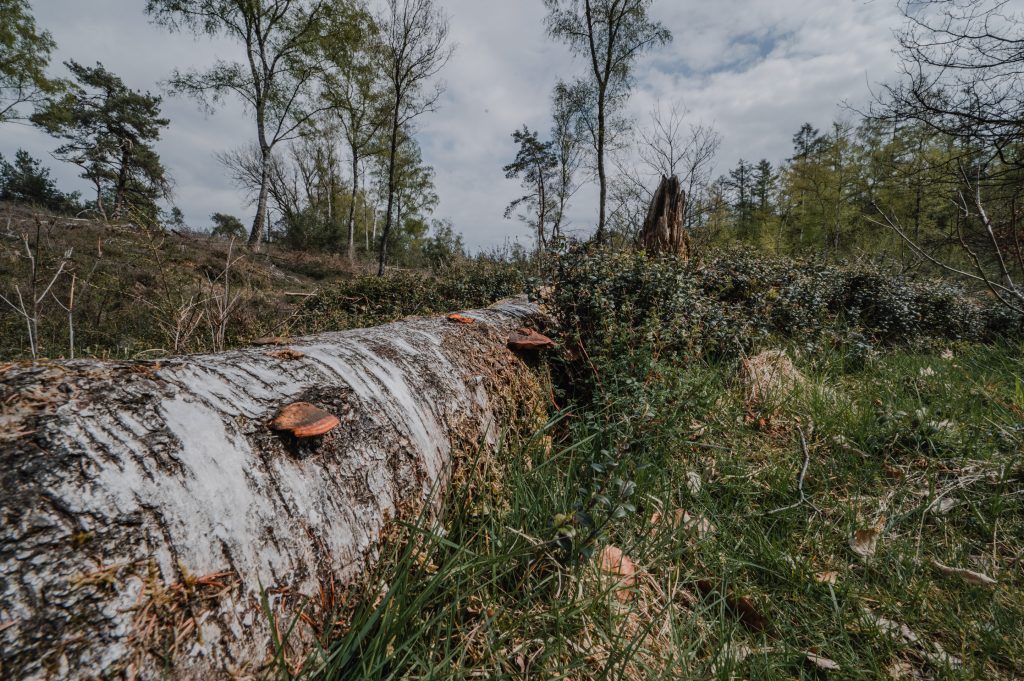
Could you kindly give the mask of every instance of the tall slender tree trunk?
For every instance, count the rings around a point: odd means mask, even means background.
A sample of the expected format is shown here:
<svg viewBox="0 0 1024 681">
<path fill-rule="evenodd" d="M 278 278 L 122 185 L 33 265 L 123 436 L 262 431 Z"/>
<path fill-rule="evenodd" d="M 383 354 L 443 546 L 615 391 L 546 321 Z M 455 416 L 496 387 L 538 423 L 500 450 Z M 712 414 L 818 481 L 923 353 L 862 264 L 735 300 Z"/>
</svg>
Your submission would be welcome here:
<svg viewBox="0 0 1024 681">
<path fill-rule="evenodd" d="M 266 142 L 266 123 L 265 102 L 257 100 L 256 112 L 257 133 L 261 156 L 261 175 L 256 214 L 253 223 L 248 242 L 249 247 L 258 250 L 264 235 L 270 171 L 271 154 L 272 146 Z"/>
<path fill-rule="evenodd" d="M 544 177 L 543 172 L 540 172 L 540 180 L 538 184 L 539 205 L 539 209 L 537 231 L 537 256 L 542 256 L 545 248 L 545 226 L 547 215 L 546 195 Z"/>
<path fill-rule="evenodd" d="M 606 217 L 607 187 L 605 161 L 605 138 L 606 134 L 605 127 L 605 92 L 603 86 L 599 92 L 598 98 L 597 165 L 599 184 L 599 218 L 596 238 L 599 245 L 605 242 Z"/>
<path fill-rule="evenodd" d="M 125 192 L 126 192 L 129 158 L 129 149 L 126 145 L 122 145 L 122 150 L 118 175 L 118 179 L 115 194 L 115 204 L 113 216 L 114 221 L 120 219 L 123 211 Z"/>
<path fill-rule="evenodd" d="M 251 248 L 258 249 L 264 237 L 267 204 L 269 189 L 270 159 L 270 153 L 268 148 L 267 150 L 261 150 L 261 178 L 256 213 L 248 242 Z"/>
<path fill-rule="evenodd" d="M 348 257 L 351 265 L 355 266 L 355 217 L 356 203 L 358 195 L 359 158 L 353 148 L 352 157 L 352 189 L 350 206 L 348 220 Z"/>
<path fill-rule="evenodd" d="M 392 227 L 395 191 L 396 158 L 397 154 L 399 127 L 398 101 L 396 100 L 392 123 L 389 153 L 388 178 L 388 195 L 385 222 L 379 250 L 379 257 L 378 276 L 384 276 L 387 256 L 387 246 Z"/>
</svg>

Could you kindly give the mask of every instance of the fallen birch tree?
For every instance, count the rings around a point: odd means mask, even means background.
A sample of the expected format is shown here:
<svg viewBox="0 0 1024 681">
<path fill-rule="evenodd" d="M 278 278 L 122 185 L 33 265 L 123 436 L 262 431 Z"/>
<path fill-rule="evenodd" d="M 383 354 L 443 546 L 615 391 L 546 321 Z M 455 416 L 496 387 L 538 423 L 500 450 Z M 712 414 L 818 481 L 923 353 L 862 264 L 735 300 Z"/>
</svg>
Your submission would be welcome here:
<svg viewBox="0 0 1024 681">
<path fill-rule="evenodd" d="M 262 597 L 282 629 L 300 616 L 297 637 L 309 643 L 339 588 L 365 569 L 391 519 L 416 515 L 432 490 L 444 485 L 453 462 L 482 444 L 493 446 L 503 425 L 512 423 L 523 404 L 536 404 L 537 384 L 523 361 L 505 346 L 510 333 L 539 315 L 536 307 L 523 301 L 507 301 L 486 310 L 466 313 L 474 323 L 437 318 L 409 319 L 376 328 L 327 334 L 214 355 L 175 358 L 160 362 L 60 362 L 0 365 L 0 678 L 212 678 L 260 676 L 272 654 L 272 622 L 261 605 Z M 293 402 L 309 402 L 341 421 L 339 426 L 315 439 L 297 441 L 268 427 L 275 414 Z"/>
</svg>

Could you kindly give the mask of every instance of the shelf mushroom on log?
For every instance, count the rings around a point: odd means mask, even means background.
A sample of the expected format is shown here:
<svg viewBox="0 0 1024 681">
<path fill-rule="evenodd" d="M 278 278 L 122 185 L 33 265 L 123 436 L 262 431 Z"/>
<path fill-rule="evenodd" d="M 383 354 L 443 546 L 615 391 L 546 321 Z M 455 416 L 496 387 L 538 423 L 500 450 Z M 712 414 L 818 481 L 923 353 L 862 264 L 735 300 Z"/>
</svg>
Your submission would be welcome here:
<svg viewBox="0 0 1024 681">
<path fill-rule="evenodd" d="M 502 427 L 541 402 L 537 382 L 523 361 L 505 347 L 509 332 L 538 319 L 538 307 L 518 299 L 464 314 L 476 323 L 456 325 L 442 317 L 409 319 L 379 327 L 287 340 L 293 359 L 277 358 L 260 346 L 212 355 L 175 358 L 160 362 L 71 361 L 0 365 L 0 677 L 21 679 L 121 677 L 187 679 L 259 676 L 272 655 L 270 622 L 260 603 L 264 597 L 277 622 L 299 621 L 285 651 L 296 659 L 318 633 L 305 622 L 318 622 L 323 598 L 362 572 L 377 554 L 379 537 L 394 518 L 415 518 L 432 491 L 443 487 L 460 452 L 495 444 Z M 276 415 L 279 426 L 317 443 L 312 456 L 297 456 L 270 426 Z"/>
</svg>

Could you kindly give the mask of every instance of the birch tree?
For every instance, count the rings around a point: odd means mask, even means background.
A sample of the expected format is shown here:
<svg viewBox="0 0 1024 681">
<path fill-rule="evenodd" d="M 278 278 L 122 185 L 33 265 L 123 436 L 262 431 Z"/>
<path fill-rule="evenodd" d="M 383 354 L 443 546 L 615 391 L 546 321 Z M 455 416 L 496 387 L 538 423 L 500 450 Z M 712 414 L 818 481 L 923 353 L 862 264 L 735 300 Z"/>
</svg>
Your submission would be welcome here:
<svg viewBox="0 0 1024 681">
<path fill-rule="evenodd" d="M 606 159 L 609 142 L 609 122 L 612 116 L 623 107 L 630 93 L 635 62 L 642 53 L 656 46 L 668 44 L 672 38 L 670 31 L 660 23 L 649 19 L 649 9 L 654 0 L 543 0 L 548 11 L 547 26 L 549 36 L 565 43 L 573 54 L 586 60 L 589 68 L 586 84 L 592 89 L 596 123 L 592 140 L 600 194 L 598 223 L 596 237 L 599 243 L 604 241 L 607 221 L 608 177 Z"/>
<path fill-rule="evenodd" d="M 209 109 L 229 95 L 238 96 L 254 114 L 261 164 L 261 174 L 255 214 L 249 236 L 249 245 L 257 248 L 265 235 L 268 194 L 273 150 L 279 143 L 293 138 L 305 123 L 327 107 L 313 96 L 319 64 L 306 58 L 319 37 L 324 16 L 343 0 L 169 0 L 147 0 L 146 11 L 156 22 L 173 30 L 189 30 L 198 35 L 225 36 L 244 48 L 244 61 L 220 60 L 206 71 L 174 71 L 169 83 L 174 91 L 194 97 Z"/>
<path fill-rule="evenodd" d="M 386 163 L 387 169 L 387 203 L 384 226 L 379 247 L 378 275 L 383 275 L 387 262 L 388 246 L 395 220 L 396 184 L 399 149 L 403 134 L 419 116 L 435 109 L 444 87 L 441 83 L 430 84 L 451 58 L 454 48 L 449 42 L 449 26 L 447 18 L 432 0 L 388 0 L 385 11 L 378 19 L 380 33 L 378 62 L 382 73 L 388 110 Z"/>
</svg>

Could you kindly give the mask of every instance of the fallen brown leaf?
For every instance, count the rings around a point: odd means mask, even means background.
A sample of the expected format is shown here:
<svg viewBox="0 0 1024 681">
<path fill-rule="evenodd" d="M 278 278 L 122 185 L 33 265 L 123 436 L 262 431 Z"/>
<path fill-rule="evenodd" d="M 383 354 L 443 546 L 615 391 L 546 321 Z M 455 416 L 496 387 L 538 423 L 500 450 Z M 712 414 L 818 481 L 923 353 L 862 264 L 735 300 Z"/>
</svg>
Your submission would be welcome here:
<svg viewBox="0 0 1024 681">
<path fill-rule="evenodd" d="M 932 564 L 944 575 L 958 577 L 971 584 L 983 586 L 993 586 L 999 583 L 995 579 L 983 573 L 978 572 L 966 569 L 954 568 L 943 564 L 936 560 L 932 560 Z"/>
<path fill-rule="evenodd" d="M 617 598 L 623 602 L 629 599 L 630 594 L 627 590 L 636 584 L 636 570 L 635 565 L 631 559 L 623 553 L 621 549 L 613 545 L 603 547 L 597 557 L 597 563 L 600 570 L 605 574 L 615 578 L 612 588 Z"/>
<path fill-rule="evenodd" d="M 876 527 L 864 529 L 856 530 L 849 543 L 852 551 L 864 560 L 869 560 L 875 555 L 880 535 L 880 530 Z"/>
<path fill-rule="evenodd" d="M 769 625 L 767 618 L 759 611 L 752 599 L 746 596 L 736 596 L 727 592 L 723 597 L 726 607 L 731 613 L 739 619 L 741 623 L 749 629 L 758 632 L 765 631 Z M 711 580 L 697 580 L 697 586 L 704 597 L 719 593 L 717 589 Z"/>
<path fill-rule="evenodd" d="M 814 578 L 815 581 L 822 584 L 836 585 L 839 574 L 837 571 L 823 571 L 821 572 L 815 573 Z"/>
</svg>

